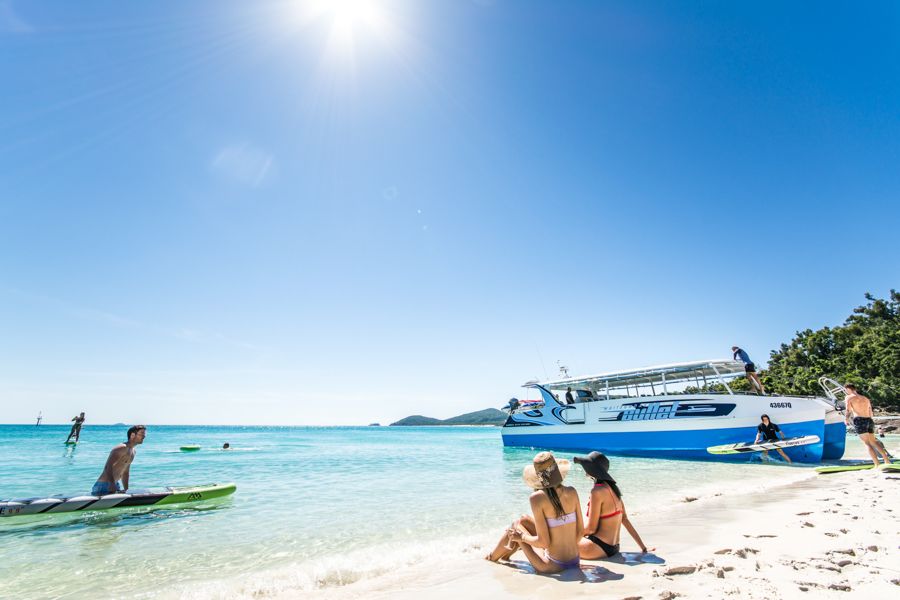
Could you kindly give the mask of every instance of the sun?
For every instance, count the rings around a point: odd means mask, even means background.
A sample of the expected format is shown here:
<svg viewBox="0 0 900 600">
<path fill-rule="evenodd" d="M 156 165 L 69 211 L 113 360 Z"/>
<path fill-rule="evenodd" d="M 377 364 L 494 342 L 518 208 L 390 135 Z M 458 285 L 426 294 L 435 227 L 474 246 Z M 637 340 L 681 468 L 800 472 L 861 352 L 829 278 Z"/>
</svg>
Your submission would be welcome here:
<svg viewBox="0 0 900 600">
<path fill-rule="evenodd" d="M 324 25 L 328 30 L 328 44 L 330 52 L 340 55 L 352 55 L 365 38 L 376 37 L 383 41 L 389 36 L 390 24 L 381 2 L 377 0 L 297 0 L 296 5 L 297 13 L 303 25 Z"/>
</svg>

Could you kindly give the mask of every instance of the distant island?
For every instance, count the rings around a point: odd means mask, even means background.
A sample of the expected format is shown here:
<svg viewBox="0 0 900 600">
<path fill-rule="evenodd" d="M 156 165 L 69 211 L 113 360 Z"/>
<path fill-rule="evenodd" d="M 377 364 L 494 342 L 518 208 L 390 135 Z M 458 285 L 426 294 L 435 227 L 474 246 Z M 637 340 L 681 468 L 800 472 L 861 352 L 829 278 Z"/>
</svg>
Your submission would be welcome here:
<svg viewBox="0 0 900 600">
<path fill-rule="evenodd" d="M 486 409 L 457 416 L 444 420 L 418 415 L 412 415 L 390 424 L 390 426 L 442 426 L 465 425 L 491 425 L 498 426 L 503 425 L 507 418 L 507 413 L 497 409 L 491 408 Z"/>
</svg>

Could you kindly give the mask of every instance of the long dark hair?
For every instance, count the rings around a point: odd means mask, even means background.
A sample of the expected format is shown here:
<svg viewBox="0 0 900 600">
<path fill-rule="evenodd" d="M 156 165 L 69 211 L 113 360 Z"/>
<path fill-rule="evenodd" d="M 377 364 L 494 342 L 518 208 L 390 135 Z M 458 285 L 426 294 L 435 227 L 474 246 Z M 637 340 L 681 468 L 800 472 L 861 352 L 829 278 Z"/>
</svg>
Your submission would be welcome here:
<svg viewBox="0 0 900 600">
<path fill-rule="evenodd" d="M 595 484 L 604 483 L 610 487 L 618 498 L 620 499 L 622 498 L 622 494 L 617 484 L 613 481 L 603 480 L 599 481 L 593 477 Z"/>
<path fill-rule="evenodd" d="M 558 493 L 555 488 L 550 487 L 548 488 L 543 488 L 553 506 L 556 513 L 556 517 L 558 518 L 562 517 L 565 513 Z"/>
</svg>

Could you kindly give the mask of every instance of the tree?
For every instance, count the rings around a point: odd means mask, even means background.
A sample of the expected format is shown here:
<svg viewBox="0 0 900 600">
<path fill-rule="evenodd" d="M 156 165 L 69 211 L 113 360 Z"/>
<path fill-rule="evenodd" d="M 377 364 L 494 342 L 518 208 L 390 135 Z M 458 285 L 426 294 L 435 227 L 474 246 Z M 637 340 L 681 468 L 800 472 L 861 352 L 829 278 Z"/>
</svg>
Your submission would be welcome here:
<svg viewBox="0 0 900 600">
<path fill-rule="evenodd" d="M 769 389 L 783 394 L 816 395 L 821 392 L 817 383 L 818 377 L 827 376 L 844 383 L 853 383 L 879 407 L 896 410 L 900 401 L 900 293 L 892 289 L 888 299 L 877 299 L 869 293 L 865 294 L 867 304 L 856 308 L 841 326 L 810 330 L 798 331 L 789 344 L 782 344 L 780 348 L 771 352 L 768 369 L 760 373 L 764 385 Z"/>
</svg>

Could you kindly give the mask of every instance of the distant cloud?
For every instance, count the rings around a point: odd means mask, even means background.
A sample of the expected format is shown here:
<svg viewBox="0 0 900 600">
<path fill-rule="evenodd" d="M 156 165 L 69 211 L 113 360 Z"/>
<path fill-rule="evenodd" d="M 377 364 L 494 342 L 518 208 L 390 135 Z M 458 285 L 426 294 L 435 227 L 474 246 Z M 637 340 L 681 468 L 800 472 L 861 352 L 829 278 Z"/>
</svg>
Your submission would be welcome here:
<svg viewBox="0 0 900 600">
<path fill-rule="evenodd" d="M 0 33 L 7 33 L 20 34 L 33 32 L 34 28 L 16 13 L 12 0 L 0 0 Z"/>
<path fill-rule="evenodd" d="M 211 162 L 211 168 L 216 172 L 221 174 L 234 181 L 254 187 L 261 185 L 270 173 L 274 164 L 274 158 L 272 154 L 247 143 L 227 145 L 219 150 Z"/>
</svg>

